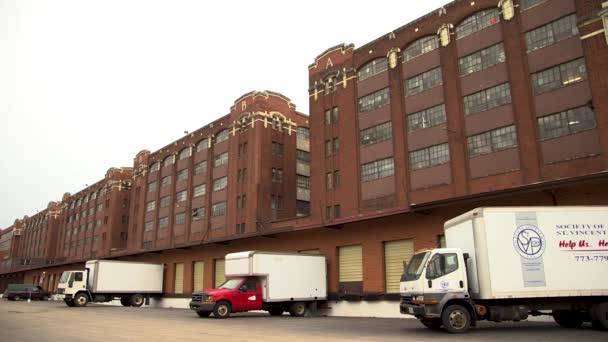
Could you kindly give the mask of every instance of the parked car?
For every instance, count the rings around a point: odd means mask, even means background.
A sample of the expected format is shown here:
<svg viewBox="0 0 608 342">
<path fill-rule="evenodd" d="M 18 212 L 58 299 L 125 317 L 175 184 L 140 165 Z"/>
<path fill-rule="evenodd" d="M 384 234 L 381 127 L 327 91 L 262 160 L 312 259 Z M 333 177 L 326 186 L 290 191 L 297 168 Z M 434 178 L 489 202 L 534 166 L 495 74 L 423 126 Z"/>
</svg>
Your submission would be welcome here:
<svg viewBox="0 0 608 342">
<path fill-rule="evenodd" d="M 48 291 L 43 290 L 40 286 L 29 284 L 9 284 L 4 294 L 4 298 L 17 301 L 30 298 L 34 300 L 48 300 L 51 295 Z"/>
</svg>

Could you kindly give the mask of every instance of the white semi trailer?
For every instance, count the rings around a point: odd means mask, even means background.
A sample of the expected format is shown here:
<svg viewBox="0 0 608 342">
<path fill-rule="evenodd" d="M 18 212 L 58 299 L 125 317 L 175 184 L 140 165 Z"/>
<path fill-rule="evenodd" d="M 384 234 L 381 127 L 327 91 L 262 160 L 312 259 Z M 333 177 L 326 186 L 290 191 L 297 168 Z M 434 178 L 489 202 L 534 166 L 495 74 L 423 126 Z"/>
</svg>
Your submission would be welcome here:
<svg viewBox="0 0 608 342">
<path fill-rule="evenodd" d="M 86 261 L 85 270 L 64 271 L 58 285 L 58 294 L 63 297 L 65 303 L 71 307 L 85 306 L 89 302 L 108 302 L 119 298 L 122 306 L 133 306 L 138 307 L 149 302 L 149 297 L 158 297 L 162 296 L 164 266 L 160 264 L 137 262 L 100 260 Z"/>
<path fill-rule="evenodd" d="M 420 251 L 414 255 L 402 276 L 400 287 L 401 296 L 400 313 L 416 316 L 427 328 L 436 329 L 443 327 L 451 333 L 465 332 L 479 320 L 500 321 L 517 321 L 526 319 L 530 315 L 550 314 L 561 327 L 577 328 L 584 322 L 590 322 L 598 329 L 608 329 L 608 207 L 491 207 L 475 209 L 448 221 L 444 225 L 447 248 Z"/>
</svg>

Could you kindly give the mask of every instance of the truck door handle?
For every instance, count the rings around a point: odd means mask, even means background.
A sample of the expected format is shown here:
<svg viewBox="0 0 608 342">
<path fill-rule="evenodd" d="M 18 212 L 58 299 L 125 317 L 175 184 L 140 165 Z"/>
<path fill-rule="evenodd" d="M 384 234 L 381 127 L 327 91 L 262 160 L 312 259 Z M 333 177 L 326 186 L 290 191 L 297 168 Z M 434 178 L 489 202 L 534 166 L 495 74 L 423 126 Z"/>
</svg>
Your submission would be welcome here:
<svg viewBox="0 0 608 342">
<path fill-rule="evenodd" d="M 431 288 L 432 288 L 432 281 L 430 280 L 428 280 L 428 287 Z"/>
<path fill-rule="evenodd" d="M 464 286 L 462 279 L 459 283 L 460 287 L 461 288 L 465 287 Z"/>
</svg>

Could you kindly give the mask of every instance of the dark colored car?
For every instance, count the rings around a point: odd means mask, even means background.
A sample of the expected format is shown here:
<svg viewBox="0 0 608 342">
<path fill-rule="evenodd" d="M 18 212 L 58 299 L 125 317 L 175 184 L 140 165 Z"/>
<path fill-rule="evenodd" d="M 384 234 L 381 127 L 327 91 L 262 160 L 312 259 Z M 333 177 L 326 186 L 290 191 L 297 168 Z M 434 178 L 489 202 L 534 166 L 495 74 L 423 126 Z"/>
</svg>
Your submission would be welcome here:
<svg viewBox="0 0 608 342">
<path fill-rule="evenodd" d="M 5 292 L 3 297 L 9 300 L 13 300 L 17 301 L 22 299 L 43 300 L 47 300 L 50 298 L 51 294 L 43 289 L 39 286 L 34 285 L 30 284 L 9 284 Z"/>
</svg>

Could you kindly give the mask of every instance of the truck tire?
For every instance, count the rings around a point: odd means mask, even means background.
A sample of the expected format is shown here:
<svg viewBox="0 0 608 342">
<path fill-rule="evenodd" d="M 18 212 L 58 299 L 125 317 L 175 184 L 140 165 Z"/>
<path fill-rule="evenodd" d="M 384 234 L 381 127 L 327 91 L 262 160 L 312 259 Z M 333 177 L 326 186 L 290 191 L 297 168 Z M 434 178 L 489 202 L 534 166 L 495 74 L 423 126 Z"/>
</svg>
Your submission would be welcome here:
<svg viewBox="0 0 608 342">
<path fill-rule="evenodd" d="M 440 319 L 420 319 L 420 322 L 427 328 L 433 330 L 440 330 L 441 328 L 441 324 L 442 324 Z"/>
<path fill-rule="evenodd" d="M 305 315 L 306 311 L 306 303 L 302 302 L 293 302 L 290 307 L 289 312 L 292 317 L 302 317 Z"/>
<path fill-rule="evenodd" d="M 582 317 L 578 312 L 570 310 L 553 310 L 552 314 L 554 319 L 557 324 L 564 328 L 578 328 L 582 325 L 583 321 Z"/>
<path fill-rule="evenodd" d="M 449 333 L 463 333 L 467 332 L 470 326 L 471 322 L 471 316 L 469 312 L 465 307 L 461 305 L 455 304 L 447 307 L 443 312 L 441 318 L 441 322 L 445 328 Z"/>
<path fill-rule="evenodd" d="M 591 310 L 592 325 L 594 329 L 603 330 L 608 330 L 608 302 L 604 302 L 606 303 L 594 304 Z"/>
<path fill-rule="evenodd" d="M 75 307 L 82 307 L 86 306 L 89 300 L 87 294 L 83 293 L 79 293 L 74 297 L 73 302 Z"/>
<path fill-rule="evenodd" d="M 75 307 L 75 305 L 73 301 L 74 300 L 66 300 L 64 301 L 68 307 Z"/>
<path fill-rule="evenodd" d="M 130 305 L 134 307 L 141 307 L 144 303 L 145 298 L 144 297 L 142 294 L 135 294 L 130 297 Z"/>
<path fill-rule="evenodd" d="M 120 300 L 121 305 L 127 307 L 131 306 L 130 302 L 130 298 L 128 297 L 122 297 Z"/>
<path fill-rule="evenodd" d="M 221 319 L 229 317 L 231 312 L 231 304 L 225 301 L 219 301 L 215 306 L 213 312 L 215 318 Z"/>
<path fill-rule="evenodd" d="M 269 309 L 268 311 L 271 316 L 279 316 L 283 315 L 284 311 L 283 309 L 279 308 L 271 308 L 273 309 Z"/>
<path fill-rule="evenodd" d="M 210 311 L 197 311 L 197 315 L 202 318 L 209 317 L 211 313 Z"/>
</svg>

